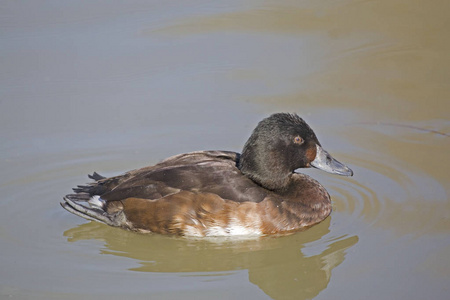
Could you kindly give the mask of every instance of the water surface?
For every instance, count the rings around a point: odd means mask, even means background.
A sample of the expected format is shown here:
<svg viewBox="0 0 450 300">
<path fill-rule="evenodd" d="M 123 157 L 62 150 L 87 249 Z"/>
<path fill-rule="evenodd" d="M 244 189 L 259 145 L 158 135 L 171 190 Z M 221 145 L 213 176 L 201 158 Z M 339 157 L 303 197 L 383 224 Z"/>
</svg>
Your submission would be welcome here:
<svg viewBox="0 0 450 300">
<path fill-rule="evenodd" d="M 0 183 L 3 198 L 0 204 L 0 296 L 21 299 L 231 299 L 447 299 L 450 279 L 450 193 L 449 182 L 450 112 L 449 1 L 216 1 L 184 1 L 176 5 L 159 1 L 115 3 L 48 1 L 2 1 L 0 12 Z M 257 122 L 271 113 L 280 111 L 297 112 L 312 126 L 325 149 L 354 170 L 355 177 L 344 178 L 314 170 L 304 170 L 325 186 L 333 198 L 332 216 L 311 229 L 288 236 L 243 240 L 205 240 L 138 234 L 87 221 L 66 212 L 58 203 L 75 185 L 87 182 L 86 174 L 96 171 L 109 176 L 154 163 L 170 155 L 203 149 L 240 150 Z"/>
</svg>

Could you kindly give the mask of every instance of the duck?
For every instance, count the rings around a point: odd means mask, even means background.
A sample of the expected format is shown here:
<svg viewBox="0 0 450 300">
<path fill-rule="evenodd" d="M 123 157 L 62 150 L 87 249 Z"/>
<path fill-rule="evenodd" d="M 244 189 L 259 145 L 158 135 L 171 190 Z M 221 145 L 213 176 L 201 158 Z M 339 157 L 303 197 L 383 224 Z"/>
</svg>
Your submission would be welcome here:
<svg viewBox="0 0 450 300">
<path fill-rule="evenodd" d="M 322 221 L 330 215 L 332 208 L 330 195 L 320 183 L 306 174 L 300 173 L 298 169 L 313 167 L 334 174 L 345 176 L 352 176 L 353 172 L 349 167 L 338 161 L 323 149 L 314 132 L 308 124 L 295 113 L 275 113 L 260 121 L 245 144 L 242 153 L 230 151 L 199 151 L 176 155 L 168 158 L 155 165 L 133 170 L 117 176 L 107 178 L 95 172 L 88 176 L 93 182 L 73 188 L 73 193 L 63 197 L 62 207 L 71 213 L 86 219 L 137 232 L 175 235 L 188 237 L 251 236 L 260 236 L 280 234 L 287 234 L 308 228 Z"/>
</svg>

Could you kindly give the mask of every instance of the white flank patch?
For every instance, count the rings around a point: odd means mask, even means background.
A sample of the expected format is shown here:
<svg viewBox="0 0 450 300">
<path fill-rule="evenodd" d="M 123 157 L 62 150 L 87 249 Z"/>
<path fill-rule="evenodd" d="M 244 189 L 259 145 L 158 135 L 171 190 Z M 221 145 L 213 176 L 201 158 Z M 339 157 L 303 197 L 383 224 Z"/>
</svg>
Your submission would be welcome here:
<svg viewBox="0 0 450 300">
<path fill-rule="evenodd" d="M 212 226 L 208 228 L 206 232 L 206 236 L 229 236 L 230 234 L 223 228 L 219 226 Z"/>
<path fill-rule="evenodd" d="M 185 236 L 198 237 L 203 237 L 203 233 L 197 228 L 193 226 L 186 226 L 184 230 L 184 234 Z"/>
<path fill-rule="evenodd" d="M 93 207 L 94 207 L 102 209 L 104 205 L 104 201 L 101 199 L 99 195 L 93 195 L 88 202 L 92 208 Z"/>
<path fill-rule="evenodd" d="M 230 222 L 225 228 L 221 226 L 213 226 L 209 227 L 206 231 L 205 236 L 210 237 L 249 237 L 260 236 L 263 234 L 260 230 L 260 220 L 256 219 L 252 220 L 248 226 L 243 225 L 239 220 L 235 218 L 231 218 Z"/>
<path fill-rule="evenodd" d="M 259 220 L 256 219 L 247 226 L 243 225 L 238 219 L 234 218 L 233 217 L 230 221 L 229 227 L 228 232 L 229 230 L 229 235 L 234 236 L 258 236 L 262 235 L 262 233 L 260 229 L 260 224 Z"/>
</svg>

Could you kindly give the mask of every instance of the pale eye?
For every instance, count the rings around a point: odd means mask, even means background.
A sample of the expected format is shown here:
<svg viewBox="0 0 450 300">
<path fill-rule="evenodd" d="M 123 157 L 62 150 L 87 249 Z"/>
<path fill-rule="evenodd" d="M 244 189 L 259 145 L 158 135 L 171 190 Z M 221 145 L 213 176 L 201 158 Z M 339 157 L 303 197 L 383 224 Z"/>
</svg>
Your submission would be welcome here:
<svg viewBox="0 0 450 300">
<path fill-rule="evenodd" d="M 294 143 L 298 144 L 302 144 L 304 141 L 300 136 L 296 136 L 294 139 Z"/>
</svg>

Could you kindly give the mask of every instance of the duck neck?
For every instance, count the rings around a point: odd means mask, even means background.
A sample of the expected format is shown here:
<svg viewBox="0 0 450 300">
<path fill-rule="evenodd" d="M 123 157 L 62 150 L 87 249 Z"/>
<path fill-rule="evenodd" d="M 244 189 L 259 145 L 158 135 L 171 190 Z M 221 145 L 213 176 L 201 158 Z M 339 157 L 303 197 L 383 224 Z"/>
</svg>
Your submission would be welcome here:
<svg viewBox="0 0 450 300">
<path fill-rule="evenodd" d="M 255 155 L 250 155 L 244 151 L 239 159 L 238 166 L 242 173 L 248 177 L 253 181 L 259 185 L 269 190 L 274 191 L 283 191 L 287 189 L 290 183 L 291 179 L 292 172 L 288 170 L 283 169 L 282 167 L 284 164 L 277 163 L 269 157 L 265 159 L 261 160 L 255 160 Z"/>
</svg>

